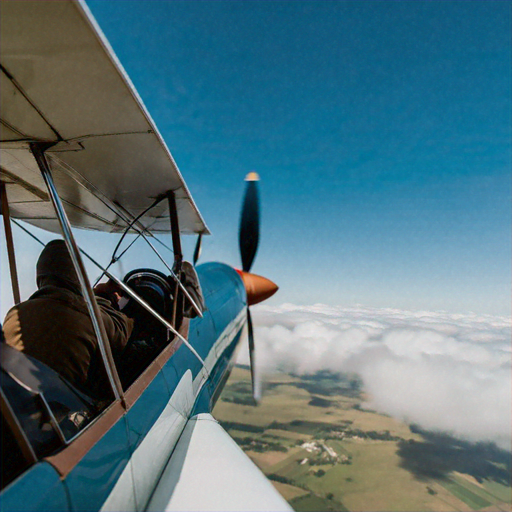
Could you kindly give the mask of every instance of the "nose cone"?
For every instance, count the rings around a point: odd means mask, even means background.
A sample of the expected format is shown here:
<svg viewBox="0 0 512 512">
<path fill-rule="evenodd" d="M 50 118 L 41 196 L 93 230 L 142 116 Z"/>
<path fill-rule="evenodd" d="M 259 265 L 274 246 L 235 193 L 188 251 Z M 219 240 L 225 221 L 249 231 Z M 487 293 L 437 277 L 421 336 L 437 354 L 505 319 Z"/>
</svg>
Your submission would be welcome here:
<svg viewBox="0 0 512 512">
<path fill-rule="evenodd" d="M 269 298 L 278 290 L 278 286 L 270 280 L 261 276 L 239 270 L 237 270 L 243 281 L 247 294 L 247 299 L 248 305 L 253 305 L 263 301 Z"/>
</svg>

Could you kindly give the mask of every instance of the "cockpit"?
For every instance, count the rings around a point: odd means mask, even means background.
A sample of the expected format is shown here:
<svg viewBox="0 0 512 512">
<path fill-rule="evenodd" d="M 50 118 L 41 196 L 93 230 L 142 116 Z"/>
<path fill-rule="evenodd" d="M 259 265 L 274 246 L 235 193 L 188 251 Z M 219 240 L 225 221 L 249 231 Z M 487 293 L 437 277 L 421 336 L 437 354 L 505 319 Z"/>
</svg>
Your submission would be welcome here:
<svg viewBox="0 0 512 512">
<path fill-rule="evenodd" d="M 8 345 L 5 341 L 3 330 L 0 354 L 1 372 L 1 424 L 3 460 L 1 472 L 2 488 L 35 462 L 58 451 L 70 443 L 111 404 L 111 400 L 98 399 L 87 389 L 79 389 L 71 384 L 60 374 L 42 362 Z M 134 320 L 134 327 L 123 351 L 114 360 L 117 373 L 124 391 L 128 391 L 168 346 L 181 343 L 180 337 L 187 336 L 189 318 L 198 314 L 190 305 L 189 297 L 197 304 L 204 305 L 197 276 L 193 266 L 184 261 L 180 282 L 185 288 L 185 293 L 181 293 L 179 284 L 175 278 L 157 270 L 145 268 L 132 270 L 124 277 L 123 282 L 133 295 L 124 294 L 119 303 L 119 308 L 125 315 Z"/>
<path fill-rule="evenodd" d="M 134 319 L 134 327 L 120 360 L 116 362 L 123 389 L 127 389 L 158 354 L 172 339 L 174 335 L 157 317 L 136 300 L 130 297 L 121 298 L 120 310 L 128 317 Z M 181 295 L 175 301 L 176 289 L 175 283 L 163 273 L 153 269 L 137 269 L 128 273 L 123 281 L 160 316 L 179 329 L 183 319 L 183 299 Z"/>
</svg>

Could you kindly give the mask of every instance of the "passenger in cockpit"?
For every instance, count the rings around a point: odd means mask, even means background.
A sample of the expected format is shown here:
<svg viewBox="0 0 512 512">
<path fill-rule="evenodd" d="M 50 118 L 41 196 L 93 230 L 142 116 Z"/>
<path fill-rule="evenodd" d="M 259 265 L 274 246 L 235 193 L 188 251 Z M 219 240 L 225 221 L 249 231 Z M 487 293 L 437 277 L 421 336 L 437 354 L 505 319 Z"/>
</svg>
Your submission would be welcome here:
<svg viewBox="0 0 512 512">
<path fill-rule="evenodd" d="M 110 386 L 106 380 L 97 340 L 90 317 L 70 255 L 63 240 L 53 240 L 46 245 L 41 254 L 37 263 L 37 282 L 38 290 L 27 300 L 15 306 L 7 313 L 3 327 L 6 343 L 15 348 L 39 360 L 56 371 L 70 383 L 90 396 L 101 399 L 110 397 Z M 119 291 L 114 283 L 110 282 L 96 286 L 97 301 L 114 358 L 120 355 L 126 344 L 133 327 L 133 321 L 120 311 L 117 303 Z"/>
</svg>

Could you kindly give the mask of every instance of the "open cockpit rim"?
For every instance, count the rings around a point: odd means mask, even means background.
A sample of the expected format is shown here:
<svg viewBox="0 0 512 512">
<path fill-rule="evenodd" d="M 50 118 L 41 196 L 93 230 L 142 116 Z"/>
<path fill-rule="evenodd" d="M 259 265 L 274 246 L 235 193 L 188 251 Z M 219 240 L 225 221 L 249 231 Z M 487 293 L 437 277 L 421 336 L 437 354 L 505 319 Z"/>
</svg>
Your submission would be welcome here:
<svg viewBox="0 0 512 512">
<path fill-rule="evenodd" d="M 181 346 L 181 340 L 175 339 L 163 349 L 161 353 L 154 359 L 142 373 L 124 392 L 125 404 L 123 405 L 120 400 L 113 402 L 79 433 L 75 437 L 68 441 L 67 445 L 56 453 L 42 459 L 51 464 L 58 472 L 62 479 L 66 477 L 87 453 L 92 446 L 125 414 L 132 408 L 164 365 Z M 188 333 L 189 321 L 185 318 L 180 329 L 182 336 L 186 337 Z"/>
</svg>

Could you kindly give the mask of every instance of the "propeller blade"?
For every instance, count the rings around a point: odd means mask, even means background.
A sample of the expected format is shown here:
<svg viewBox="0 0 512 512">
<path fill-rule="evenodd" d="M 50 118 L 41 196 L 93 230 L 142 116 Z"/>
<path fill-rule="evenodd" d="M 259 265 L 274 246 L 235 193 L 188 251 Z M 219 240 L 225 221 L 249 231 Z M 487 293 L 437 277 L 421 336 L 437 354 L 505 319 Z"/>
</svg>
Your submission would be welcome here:
<svg viewBox="0 0 512 512">
<path fill-rule="evenodd" d="M 257 173 L 251 172 L 246 177 L 247 184 L 243 203 L 239 231 L 239 244 L 243 271 L 249 272 L 254 260 L 258 248 L 259 236 L 259 203 L 257 183 L 259 177 Z"/>
<path fill-rule="evenodd" d="M 249 308 L 247 308 L 248 337 L 249 347 L 250 368 L 251 372 L 252 395 L 255 403 L 259 402 L 256 396 L 256 392 L 255 361 L 255 351 L 254 336 L 252 320 Z"/>
<path fill-rule="evenodd" d="M 196 264 L 201 254 L 202 246 L 202 233 L 200 233 L 197 240 L 194 252 L 193 259 L 193 265 L 196 266 Z"/>
</svg>

